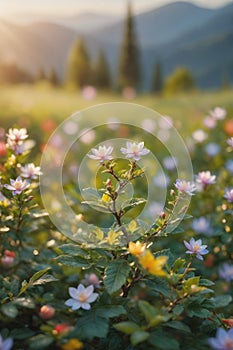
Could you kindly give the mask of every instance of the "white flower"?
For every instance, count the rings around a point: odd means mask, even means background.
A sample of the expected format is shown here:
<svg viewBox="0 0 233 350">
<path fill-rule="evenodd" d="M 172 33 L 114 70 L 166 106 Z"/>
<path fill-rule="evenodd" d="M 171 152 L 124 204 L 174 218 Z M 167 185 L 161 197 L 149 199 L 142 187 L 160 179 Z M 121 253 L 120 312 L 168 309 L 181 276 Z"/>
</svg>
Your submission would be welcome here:
<svg viewBox="0 0 233 350">
<path fill-rule="evenodd" d="M 137 161 L 140 160 L 141 156 L 143 156 L 149 153 L 150 151 L 146 148 L 144 146 L 144 142 L 136 143 L 137 142 L 130 143 L 132 142 L 126 142 L 126 148 L 121 147 L 121 151 L 126 157 L 127 158 L 132 158 Z"/>
<path fill-rule="evenodd" d="M 203 131 L 203 130 L 199 129 L 195 131 L 194 131 L 192 135 L 193 138 L 196 142 L 201 143 L 206 140 L 208 135 Z"/>
<path fill-rule="evenodd" d="M 226 115 L 226 110 L 223 108 L 219 107 L 215 107 L 213 111 L 212 109 L 210 112 L 210 114 L 214 119 L 218 120 L 222 120 L 225 119 Z"/>
<path fill-rule="evenodd" d="M 211 172 L 209 171 L 202 171 L 204 172 L 199 172 L 196 178 L 196 181 L 197 183 L 202 185 L 205 186 L 212 184 L 215 184 L 216 182 L 216 176 L 211 174 Z"/>
<path fill-rule="evenodd" d="M 21 177 L 32 179 L 37 179 L 39 175 L 42 175 L 42 173 L 39 166 L 35 166 L 33 163 L 29 163 L 22 167 L 21 168 Z"/>
<path fill-rule="evenodd" d="M 16 180 L 10 179 L 10 185 L 6 184 L 3 186 L 7 189 L 11 191 L 12 191 L 13 195 L 17 195 L 20 194 L 31 185 L 27 183 L 27 181 L 21 179 L 20 175 Z"/>
<path fill-rule="evenodd" d="M 10 128 L 7 135 L 8 138 L 7 143 L 8 141 L 8 140 L 13 141 L 17 143 L 21 142 L 28 138 L 27 130 L 24 128 L 19 129 L 15 128 Z"/>
<path fill-rule="evenodd" d="M 228 139 L 227 140 L 227 144 L 231 147 L 233 148 L 233 137 L 232 137 Z"/>
<path fill-rule="evenodd" d="M 94 289 L 94 285 L 91 285 L 86 288 L 81 284 L 79 284 L 77 288 L 71 287 L 69 287 L 69 295 L 72 297 L 66 301 L 64 305 L 71 307 L 73 311 L 74 310 L 77 310 L 81 308 L 85 310 L 89 310 L 91 308 L 90 303 L 94 302 L 97 298 L 98 297 L 98 293 L 93 293 Z"/>
<path fill-rule="evenodd" d="M 92 153 L 94 154 L 88 154 L 88 157 L 95 160 L 99 160 L 102 163 L 107 160 L 109 160 L 113 159 L 112 155 L 111 154 L 113 151 L 113 147 L 111 146 L 108 147 L 104 146 L 99 146 L 99 148 L 98 149 L 92 148 Z"/>
<path fill-rule="evenodd" d="M 0 336 L 0 349 L 3 350 L 11 350 L 13 346 L 13 342 L 12 338 L 8 338 L 4 340 L 3 339 L 1 335 Z"/>
<path fill-rule="evenodd" d="M 232 204 L 233 200 L 233 188 L 229 189 L 225 189 L 224 199 L 225 197 L 229 203 L 230 201 Z"/>
<path fill-rule="evenodd" d="M 192 196 L 196 190 L 196 187 L 194 183 L 192 182 L 191 182 L 184 180 L 177 179 L 175 185 L 176 188 L 181 192 L 186 193 Z"/>
</svg>

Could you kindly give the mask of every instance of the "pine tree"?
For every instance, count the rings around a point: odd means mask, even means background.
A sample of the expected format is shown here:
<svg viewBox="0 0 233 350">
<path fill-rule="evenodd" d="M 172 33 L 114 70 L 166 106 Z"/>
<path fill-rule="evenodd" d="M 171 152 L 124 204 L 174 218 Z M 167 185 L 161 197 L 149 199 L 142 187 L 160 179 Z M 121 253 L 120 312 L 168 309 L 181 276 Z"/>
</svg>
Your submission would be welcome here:
<svg viewBox="0 0 233 350">
<path fill-rule="evenodd" d="M 155 66 L 154 70 L 153 81 L 152 92 L 154 92 L 158 94 L 161 93 L 163 87 L 162 70 L 161 63 L 158 61 Z"/>
<path fill-rule="evenodd" d="M 39 67 L 41 68 L 39 69 L 36 77 L 36 81 L 40 81 L 45 80 L 47 79 L 46 74 L 43 67 Z"/>
<path fill-rule="evenodd" d="M 95 67 L 94 68 L 94 84 L 97 88 L 104 89 L 109 89 L 111 85 L 111 81 L 110 74 L 109 66 L 104 52 L 103 49 L 100 49 L 99 52 Z"/>
<path fill-rule="evenodd" d="M 54 86 L 58 86 L 59 84 L 59 79 L 57 74 L 54 68 L 52 68 L 49 73 L 48 78 L 49 82 Z"/>
<path fill-rule="evenodd" d="M 89 84 L 90 83 L 91 75 L 91 71 L 90 60 L 88 52 L 83 39 L 78 39 L 75 43 L 70 52 L 69 58 L 68 61 L 68 82 L 72 84 L 73 86 L 81 88 Z"/>
<path fill-rule="evenodd" d="M 127 17 L 125 25 L 124 36 L 121 49 L 120 56 L 119 70 L 118 85 L 120 89 L 130 86 L 134 88 L 139 88 L 140 84 L 140 72 L 139 55 L 139 51 L 136 34 L 135 35 L 134 21 L 131 6 L 128 2 L 128 10 Z"/>
</svg>

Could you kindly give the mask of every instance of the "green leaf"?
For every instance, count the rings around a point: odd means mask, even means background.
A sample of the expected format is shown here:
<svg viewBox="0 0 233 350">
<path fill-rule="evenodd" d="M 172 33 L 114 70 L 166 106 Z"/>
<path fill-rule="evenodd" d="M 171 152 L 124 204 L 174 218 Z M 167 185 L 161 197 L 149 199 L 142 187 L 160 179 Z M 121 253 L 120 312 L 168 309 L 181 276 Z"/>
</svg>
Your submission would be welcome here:
<svg viewBox="0 0 233 350">
<path fill-rule="evenodd" d="M 90 311 L 86 311 L 84 315 L 84 316 L 78 318 L 78 320 L 75 329 L 75 335 L 79 337 L 81 337 L 81 339 L 85 338 L 90 340 L 96 337 L 101 338 L 103 338 L 107 336 L 108 331 L 109 327 L 107 319 L 100 316 L 96 310 L 92 310 Z"/>
<path fill-rule="evenodd" d="M 175 273 L 176 272 L 177 273 L 180 269 L 184 267 L 186 261 L 184 260 L 186 259 L 181 259 L 180 257 L 175 261 L 173 269 Z"/>
<path fill-rule="evenodd" d="M 183 322 L 177 321 L 172 321 L 167 323 L 166 322 L 165 326 L 168 327 L 178 330 L 182 331 L 186 333 L 190 333 L 191 331 L 189 327 L 185 324 Z"/>
<path fill-rule="evenodd" d="M 178 315 L 182 314 L 183 310 L 184 312 L 184 307 L 182 305 L 178 304 L 173 308 L 173 313 L 178 316 Z"/>
<path fill-rule="evenodd" d="M 136 345 L 146 340 L 150 335 L 150 333 L 140 330 L 141 331 L 138 331 L 132 334 L 130 338 L 131 342 L 131 344 L 135 346 Z"/>
<path fill-rule="evenodd" d="M 198 277 L 192 277 L 185 281 L 184 282 L 182 287 L 184 291 L 184 292 L 189 293 L 193 292 L 192 291 L 193 286 L 199 286 L 200 276 L 196 276 Z"/>
<path fill-rule="evenodd" d="M 14 318 L 18 315 L 18 311 L 15 305 L 12 304 L 14 303 L 8 303 L 10 304 L 6 304 L 2 305 L 1 309 L 3 313 L 4 314 L 8 317 L 10 318 Z"/>
<path fill-rule="evenodd" d="M 134 198 L 136 199 L 132 199 L 129 204 L 124 207 L 123 208 L 124 213 L 126 213 L 130 210 L 140 205 L 145 203 L 147 201 L 143 198 Z"/>
<path fill-rule="evenodd" d="M 111 294 L 119 290 L 126 281 L 127 278 L 130 270 L 130 268 L 127 262 L 123 260 L 124 261 L 118 260 L 120 261 L 114 261 L 109 263 L 108 267 L 106 268 L 105 275 L 104 284 L 109 294 Z"/>
<path fill-rule="evenodd" d="M 95 309 L 95 310 L 99 316 L 104 317 L 102 318 L 107 318 L 118 317 L 126 314 L 126 312 L 125 308 L 121 305 L 104 305 L 106 306 L 99 307 Z"/>
<path fill-rule="evenodd" d="M 34 282 L 33 285 L 40 285 L 48 283 L 57 281 L 59 279 L 57 279 L 52 275 L 47 274 L 45 275 L 37 280 L 37 281 Z"/>
<path fill-rule="evenodd" d="M 209 280 L 205 279 L 201 279 L 199 283 L 200 286 L 204 286 L 207 287 L 215 285 L 215 283 Z"/>
<path fill-rule="evenodd" d="M 30 339 L 29 349 L 35 350 L 39 350 L 43 349 L 47 347 L 51 344 L 52 344 L 54 340 L 53 337 L 52 337 L 48 335 L 44 335 L 40 334 L 35 336 Z"/>
<path fill-rule="evenodd" d="M 179 344 L 177 341 L 168 334 L 166 335 L 165 333 L 158 331 L 156 331 L 151 333 L 149 338 L 148 339 L 148 340 L 151 345 L 155 346 L 156 349 L 169 350 L 178 350 L 180 349 Z"/>
<path fill-rule="evenodd" d="M 126 322 L 121 322 L 117 324 L 114 325 L 114 328 L 126 334 L 132 334 L 138 331 L 141 331 L 141 328 L 136 323 L 129 321 L 124 321 Z"/>
<path fill-rule="evenodd" d="M 87 252 L 78 245 L 70 243 L 71 244 L 65 244 L 61 246 L 58 247 L 62 252 L 68 255 L 76 256 L 80 256 L 86 258 L 86 259 L 90 258 L 90 257 Z"/>
<path fill-rule="evenodd" d="M 157 310 L 151 305 L 146 301 L 142 301 L 141 299 L 138 304 L 140 310 L 148 323 L 149 323 L 153 320 L 154 320 L 157 314 Z"/>
<path fill-rule="evenodd" d="M 13 303 L 19 306 L 31 309 L 35 308 L 35 304 L 33 299 L 29 298 L 18 298 L 14 300 Z"/>
<path fill-rule="evenodd" d="M 11 331 L 11 336 L 13 339 L 17 339 L 21 340 L 31 338 L 34 334 L 35 336 L 35 332 L 25 327 L 26 328 L 14 329 Z"/>
<path fill-rule="evenodd" d="M 222 295 L 220 296 L 216 296 L 218 297 L 214 298 L 214 302 L 215 308 L 221 308 L 227 306 L 232 300 L 232 296 L 230 295 Z"/>
<path fill-rule="evenodd" d="M 52 268 L 48 267 L 35 273 L 30 279 L 28 283 L 31 285 L 34 285 L 34 281 L 35 282 L 41 277 L 47 273 L 47 272 Z"/>
<path fill-rule="evenodd" d="M 80 257 L 65 255 L 61 255 L 51 260 L 56 263 L 60 263 L 63 265 L 69 266 L 72 267 L 83 267 L 87 268 L 90 267 L 90 263 L 84 259 Z"/>
</svg>

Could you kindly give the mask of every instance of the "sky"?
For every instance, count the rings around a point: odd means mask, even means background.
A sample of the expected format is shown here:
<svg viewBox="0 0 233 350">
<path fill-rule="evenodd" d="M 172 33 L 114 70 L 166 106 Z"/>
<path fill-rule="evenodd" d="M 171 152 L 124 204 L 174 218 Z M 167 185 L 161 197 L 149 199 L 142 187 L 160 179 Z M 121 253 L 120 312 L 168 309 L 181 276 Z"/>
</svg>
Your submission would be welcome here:
<svg viewBox="0 0 233 350">
<path fill-rule="evenodd" d="M 51 15 L 67 15 L 85 12 L 92 12 L 120 14 L 125 10 L 127 0 L 56 0 L 39 0 L 41 1 L 33 0 L 0 0 L 0 16 L 15 14 L 22 14 L 27 13 Z M 149 9 L 158 7 L 172 2 L 176 2 L 178 0 L 131 0 L 135 14 Z M 233 2 L 233 0 L 186 0 L 187 2 L 191 2 L 204 7 L 219 7 Z"/>
</svg>

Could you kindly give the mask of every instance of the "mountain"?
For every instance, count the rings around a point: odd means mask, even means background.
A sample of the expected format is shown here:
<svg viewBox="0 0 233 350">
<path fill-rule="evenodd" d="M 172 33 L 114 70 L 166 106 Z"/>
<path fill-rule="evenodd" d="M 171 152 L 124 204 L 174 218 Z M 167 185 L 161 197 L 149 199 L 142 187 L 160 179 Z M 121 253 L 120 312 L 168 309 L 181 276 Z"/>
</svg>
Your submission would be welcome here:
<svg viewBox="0 0 233 350">
<path fill-rule="evenodd" d="M 153 65 L 159 58 L 162 62 L 164 74 L 168 76 L 177 65 L 184 65 L 191 69 L 199 85 L 203 87 L 215 87 L 220 85 L 222 74 L 229 73 L 232 82 L 233 43 L 232 39 L 233 31 L 233 4 L 217 9 L 210 9 L 202 8 L 192 4 L 183 2 L 176 2 L 135 16 L 135 22 L 141 48 L 141 60 L 143 68 L 143 86 L 145 90 L 150 88 Z M 99 47 L 104 47 L 114 77 L 116 75 L 119 53 L 119 47 L 121 43 L 123 32 L 123 21 L 119 21 L 116 17 L 110 18 L 101 15 L 95 16 L 90 13 L 81 15 L 76 15 L 71 18 L 57 18 L 47 22 L 41 22 L 19 25 L 0 20 L 0 56 L 2 60 L 15 61 L 20 66 L 35 74 L 41 66 L 47 70 L 55 68 L 61 78 L 65 76 L 67 55 L 75 39 L 79 36 L 83 35 L 93 60 Z M 93 26 L 98 29 L 92 30 Z M 109 19 L 111 25 L 107 24 Z"/>
</svg>

